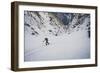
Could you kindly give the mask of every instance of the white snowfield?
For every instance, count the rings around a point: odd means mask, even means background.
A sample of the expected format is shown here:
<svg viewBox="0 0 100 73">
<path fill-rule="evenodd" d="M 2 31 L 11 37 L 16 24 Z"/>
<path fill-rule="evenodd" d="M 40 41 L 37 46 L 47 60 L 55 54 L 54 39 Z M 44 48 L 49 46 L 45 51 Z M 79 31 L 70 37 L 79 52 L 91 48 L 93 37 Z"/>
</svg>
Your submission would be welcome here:
<svg viewBox="0 0 100 73">
<path fill-rule="evenodd" d="M 60 35 L 59 36 L 55 36 L 47 32 L 49 31 L 46 30 L 50 29 L 55 31 L 53 32 L 56 32 L 52 26 L 49 21 L 51 20 L 49 19 L 48 18 L 48 14 L 45 14 L 43 15 L 45 20 L 43 22 L 44 27 L 38 24 L 39 23 L 42 22 L 35 16 L 38 21 L 38 23 L 36 23 L 36 21 L 33 21 L 29 22 L 29 17 L 25 18 L 27 20 L 25 20 L 26 22 L 31 24 L 32 26 L 30 27 L 34 27 L 34 31 L 35 30 L 40 34 L 38 35 L 31 35 L 32 30 L 29 27 L 25 26 L 25 38 L 24 42 L 25 42 L 24 48 L 25 46 L 24 57 L 24 61 L 39 61 L 56 60 L 61 60 L 78 59 L 85 59 L 90 58 L 90 38 L 88 36 L 86 24 L 87 25 L 89 21 L 89 18 L 85 18 L 84 21 L 85 22 L 80 26 L 79 31 L 77 27 L 73 30 L 70 26 L 70 29 L 67 31 L 70 31 L 70 33 L 67 33 L 65 29 L 65 32 L 64 31 L 64 29 L 62 29 L 63 25 L 61 28 L 61 23 L 56 21 L 58 20 L 57 19 L 53 19 L 55 20 L 55 23 L 59 23 L 60 27 L 60 30 L 61 31 L 63 31 L 64 33 L 60 32 L 59 33 Z M 40 29 L 45 31 L 46 32 L 41 32 L 37 27 L 37 25 L 41 27 L 43 27 L 43 30 L 42 28 Z M 46 46 L 45 38 L 49 38 L 48 39 L 49 44 L 47 45 Z M 59 30 L 57 27 L 58 27 L 58 25 L 56 26 L 52 21 L 54 28 L 55 26 L 57 30 Z M 74 25 L 74 23 L 70 23 L 73 25 Z M 49 16 L 53 17 L 52 15 Z M 47 20 L 46 18 L 47 15 Z"/>
<path fill-rule="evenodd" d="M 28 43 L 25 43 L 25 61 L 34 61 L 49 60 L 54 60 L 69 59 L 82 59 L 89 58 L 90 56 L 90 40 L 91 39 L 87 38 L 87 35 L 85 31 L 77 31 L 79 32 L 74 32 L 74 33 L 70 35 L 64 34 L 65 35 L 54 37 L 56 36 L 48 36 L 48 37 L 46 36 L 48 39 L 50 44 L 46 46 L 44 42 L 43 41 L 45 36 L 42 36 L 42 35 L 38 37 L 34 37 L 29 35 L 26 36 L 25 41 Z"/>
</svg>

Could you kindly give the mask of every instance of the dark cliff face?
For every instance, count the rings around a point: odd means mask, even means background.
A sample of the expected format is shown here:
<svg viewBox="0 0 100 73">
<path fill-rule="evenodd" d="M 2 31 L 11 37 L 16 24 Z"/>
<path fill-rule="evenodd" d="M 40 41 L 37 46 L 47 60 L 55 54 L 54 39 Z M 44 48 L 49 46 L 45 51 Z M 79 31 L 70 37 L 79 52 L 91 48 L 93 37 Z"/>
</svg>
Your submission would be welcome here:
<svg viewBox="0 0 100 73">
<path fill-rule="evenodd" d="M 57 36 L 61 35 L 65 33 L 67 34 L 67 33 L 69 34 L 70 32 L 70 34 L 75 31 L 84 30 L 86 30 L 88 33 L 90 38 L 90 14 L 74 13 L 59 13 L 49 12 L 45 12 L 29 11 L 24 11 L 24 19 L 25 31 L 30 33 L 31 34 L 35 36 L 38 35 L 44 34 L 48 34 L 52 35 Z"/>
</svg>

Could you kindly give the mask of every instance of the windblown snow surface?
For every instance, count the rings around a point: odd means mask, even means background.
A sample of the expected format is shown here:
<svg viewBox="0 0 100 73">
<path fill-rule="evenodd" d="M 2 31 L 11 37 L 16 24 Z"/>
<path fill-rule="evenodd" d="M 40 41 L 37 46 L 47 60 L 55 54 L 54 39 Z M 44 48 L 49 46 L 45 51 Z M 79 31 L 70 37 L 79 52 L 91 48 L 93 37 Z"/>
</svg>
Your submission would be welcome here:
<svg viewBox="0 0 100 73">
<path fill-rule="evenodd" d="M 62 60 L 79 59 L 85 59 L 90 58 L 90 14 L 76 13 L 59 13 L 53 12 L 29 11 L 24 11 L 24 45 L 25 49 L 24 50 L 24 61 L 39 61 L 56 60 Z M 46 43 L 45 38 L 49 38 L 48 39 L 49 44 L 47 46 Z"/>
</svg>

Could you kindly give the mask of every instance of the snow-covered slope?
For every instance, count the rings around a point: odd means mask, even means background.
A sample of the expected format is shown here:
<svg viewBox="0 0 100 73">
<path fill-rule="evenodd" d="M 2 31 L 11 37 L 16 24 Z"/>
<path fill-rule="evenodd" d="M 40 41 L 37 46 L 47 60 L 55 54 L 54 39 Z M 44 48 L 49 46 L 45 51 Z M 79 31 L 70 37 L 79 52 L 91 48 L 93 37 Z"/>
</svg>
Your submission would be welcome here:
<svg viewBox="0 0 100 73">
<path fill-rule="evenodd" d="M 25 15 L 25 31 L 28 31 L 30 34 L 30 31 L 33 35 L 37 35 L 38 34 L 39 35 L 44 34 L 48 34 L 55 35 L 55 36 L 59 35 L 63 33 L 65 33 L 66 29 L 64 24 L 63 26 L 63 24 L 53 13 L 43 12 L 27 12 L 26 10 Z"/>
<path fill-rule="evenodd" d="M 62 13 L 44 12 L 24 11 L 24 18 L 25 38 L 25 51 L 24 55 L 25 61 L 33 61 L 48 60 L 52 60 L 69 59 L 79 59 L 90 58 L 90 16 L 89 14 L 75 13 Z M 46 45 L 45 37 L 46 38 L 48 38 L 49 45 Z"/>
<path fill-rule="evenodd" d="M 77 30 L 77 31 L 81 29 L 86 29 L 88 31 L 87 29 L 90 28 L 89 25 L 90 21 L 90 17 L 89 14 L 72 13 L 60 13 L 44 12 L 39 12 L 25 11 L 25 24 L 24 22 L 25 26 L 25 31 L 27 31 L 27 32 L 32 34 L 33 35 L 46 34 L 46 35 L 48 34 L 55 35 L 55 36 L 63 34 L 67 32 L 72 33 L 70 32 L 75 31 L 76 28 Z M 85 26 L 84 24 L 83 22 L 85 22 Z"/>
</svg>

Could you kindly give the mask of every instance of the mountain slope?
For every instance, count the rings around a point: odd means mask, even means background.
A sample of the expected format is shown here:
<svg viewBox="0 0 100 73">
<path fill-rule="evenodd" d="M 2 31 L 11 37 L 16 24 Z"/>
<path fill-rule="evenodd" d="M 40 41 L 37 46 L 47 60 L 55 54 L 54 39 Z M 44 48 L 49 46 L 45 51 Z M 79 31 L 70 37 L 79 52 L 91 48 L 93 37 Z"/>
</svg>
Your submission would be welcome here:
<svg viewBox="0 0 100 73">
<path fill-rule="evenodd" d="M 62 13 L 46 12 L 28 11 L 24 11 L 24 26 L 25 30 L 24 32 L 25 38 L 24 42 L 25 41 L 24 45 L 25 49 L 24 58 L 25 61 L 37 61 L 52 60 L 56 60 L 73 59 L 85 59 L 90 58 L 90 14 L 74 13 Z M 50 44 L 46 45 L 47 41 Z M 47 40 L 44 39 L 47 38 Z"/>
</svg>

